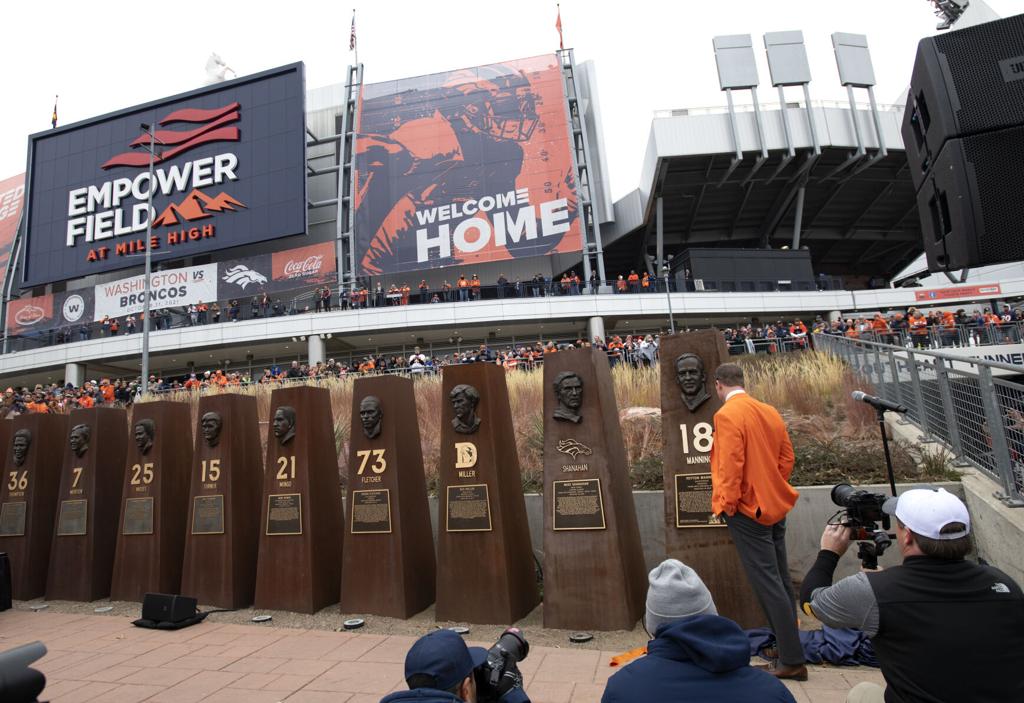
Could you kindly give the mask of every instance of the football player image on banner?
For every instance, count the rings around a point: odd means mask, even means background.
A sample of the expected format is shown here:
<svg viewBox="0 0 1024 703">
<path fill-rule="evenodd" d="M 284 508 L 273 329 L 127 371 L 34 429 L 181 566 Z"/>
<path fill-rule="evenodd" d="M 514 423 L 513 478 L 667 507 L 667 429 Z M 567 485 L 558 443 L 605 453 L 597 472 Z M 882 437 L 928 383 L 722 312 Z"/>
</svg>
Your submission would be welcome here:
<svg viewBox="0 0 1024 703">
<path fill-rule="evenodd" d="M 25 190 L 24 184 L 25 178 L 24 173 L 0 181 L 0 286 L 2 286 L 22 210 Z"/>
<path fill-rule="evenodd" d="M 356 265 L 362 275 L 378 275 L 461 264 L 487 262 L 582 250 L 582 242 L 570 132 L 559 60 L 555 54 L 364 86 L 361 97 L 355 160 L 356 182 L 355 207 Z"/>
</svg>

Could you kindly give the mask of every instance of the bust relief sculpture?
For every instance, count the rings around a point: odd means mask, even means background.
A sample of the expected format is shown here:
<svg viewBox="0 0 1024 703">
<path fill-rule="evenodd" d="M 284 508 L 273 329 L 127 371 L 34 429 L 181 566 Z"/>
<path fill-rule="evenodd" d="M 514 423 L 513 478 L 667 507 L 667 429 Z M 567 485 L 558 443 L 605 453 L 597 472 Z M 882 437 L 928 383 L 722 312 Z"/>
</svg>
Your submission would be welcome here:
<svg viewBox="0 0 1024 703">
<path fill-rule="evenodd" d="M 141 420 L 135 424 L 134 431 L 134 440 L 140 452 L 145 455 L 149 452 L 153 445 L 155 434 L 155 422 L 151 419 L 146 418 Z"/>
<path fill-rule="evenodd" d="M 374 396 L 365 396 L 360 403 L 359 413 L 363 431 L 365 436 L 370 439 L 373 439 L 380 435 L 383 415 L 380 399 Z"/>
<path fill-rule="evenodd" d="M 200 424 L 203 437 L 208 447 L 214 448 L 218 445 L 223 423 L 222 418 L 219 413 L 212 411 L 206 413 L 202 416 Z"/>
<path fill-rule="evenodd" d="M 28 428 L 24 428 L 17 431 L 14 436 L 12 444 L 14 465 L 18 467 L 22 466 L 26 459 L 32 440 L 32 433 Z"/>
<path fill-rule="evenodd" d="M 296 412 L 294 408 L 289 406 L 280 406 L 275 412 L 273 420 L 273 432 L 279 443 L 282 446 L 286 445 L 295 435 Z"/>
<path fill-rule="evenodd" d="M 581 377 L 573 371 L 566 371 L 559 374 L 553 383 L 554 390 L 558 405 L 553 414 L 554 419 L 578 423 L 582 420 L 581 414 L 583 385 Z"/>
<path fill-rule="evenodd" d="M 69 443 L 72 450 L 76 457 L 80 458 L 85 454 L 89 447 L 91 435 L 91 427 L 86 424 L 80 424 L 73 427 L 69 434 Z"/>
<path fill-rule="evenodd" d="M 459 384 L 452 389 L 449 396 L 455 415 L 452 424 L 455 431 L 461 434 L 473 434 L 480 428 L 481 420 L 475 413 L 480 400 L 479 392 L 473 386 L 466 384 Z"/>
<path fill-rule="evenodd" d="M 675 359 L 676 383 L 680 389 L 683 402 L 690 411 L 694 411 L 710 397 L 707 391 L 705 370 L 703 361 L 699 355 L 692 353 L 684 353 Z"/>
</svg>

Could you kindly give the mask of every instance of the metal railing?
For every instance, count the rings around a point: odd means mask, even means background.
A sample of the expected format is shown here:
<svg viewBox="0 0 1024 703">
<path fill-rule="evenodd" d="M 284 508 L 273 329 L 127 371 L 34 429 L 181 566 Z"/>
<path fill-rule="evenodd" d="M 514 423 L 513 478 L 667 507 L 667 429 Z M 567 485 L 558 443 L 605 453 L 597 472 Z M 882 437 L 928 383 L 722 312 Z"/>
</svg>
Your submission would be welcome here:
<svg viewBox="0 0 1024 703">
<path fill-rule="evenodd" d="M 1024 373 L 1024 367 L 972 358 L 948 353 L 829 335 L 814 335 L 815 348 L 841 358 L 873 386 L 880 397 L 907 406 L 906 418 L 923 431 L 922 440 L 941 442 L 960 460 L 978 468 L 1000 484 L 1003 490 L 995 494 L 1005 505 L 1024 508 L 1024 385 L 1018 381 Z"/>
<path fill-rule="evenodd" d="M 914 330 L 900 329 L 881 331 L 872 330 L 859 333 L 857 339 L 899 346 L 934 350 L 946 348 L 984 346 L 1021 343 L 1024 339 L 1024 322 L 1006 322 L 1005 323 L 959 324 L 952 326 L 932 325 Z"/>
</svg>

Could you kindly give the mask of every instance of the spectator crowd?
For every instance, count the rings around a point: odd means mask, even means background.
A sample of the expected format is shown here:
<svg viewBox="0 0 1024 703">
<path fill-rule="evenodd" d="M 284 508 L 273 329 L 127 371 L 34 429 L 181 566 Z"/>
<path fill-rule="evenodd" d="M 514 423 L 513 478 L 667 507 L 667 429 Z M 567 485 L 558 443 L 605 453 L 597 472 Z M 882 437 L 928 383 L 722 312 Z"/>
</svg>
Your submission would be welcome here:
<svg viewBox="0 0 1024 703">
<path fill-rule="evenodd" d="M 349 361 L 331 359 L 310 365 L 294 361 L 288 366 L 271 365 L 258 371 L 233 371 L 217 368 L 175 377 L 149 377 L 151 391 L 203 390 L 208 388 L 343 377 L 362 374 L 398 373 L 416 376 L 435 373 L 444 366 L 467 363 L 494 363 L 510 371 L 535 369 L 550 355 L 566 349 L 594 348 L 606 351 L 611 365 L 626 364 L 636 367 L 652 367 L 658 360 L 658 334 L 634 334 L 501 346 L 481 345 L 433 355 L 416 346 L 411 353 L 376 353 L 350 357 Z M 827 334 L 922 348 L 959 345 L 1021 342 L 1024 312 L 1005 306 L 998 313 L 986 308 L 968 312 L 963 309 L 925 311 L 912 307 L 904 312 L 877 313 L 829 321 L 818 315 L 809 325 L 800 319 L 765 322 L 758 320 L 722 331 L 731 354 L 796 351 L 812 348 L 814 334 Z M 1 412 L 4 418 L 27 412 L 62 412 L 104 404 L 129 405 L 141 394 L 141 378 L 127 379 L 103 378 L 86 382 L 80 387 L 55 384 L 6 389 Z M 225 310 L 214 303 L 208 306 L 200 303 L 187 308 L 190 324 L 216 324 L 224 319 Z M 108 318 L 101 322 L 106 335 L 131 334 L 140 331 L 140 316 L 128 315 L 122 320 Z M 281 315 L 280 303 L 263 294 L 252 298 L 251 316 Z M 313 295 L 316 311 L 329 311 L 334 307 L 331 288 L 325 285 Z M 399 306 L 415 295 L 407 285 L 383 296 L 395 295 Z M 454 290 L 466 291 L 466 300 L 473 299 L 475 275 Z M 239 301 L 231 300 L 226 311 L 228 320 L 238 319 Z M 155 325 L 159 330 L 171 314 L 167 311 L 154 311 Z M 437 298 L 438 293 L 424 289 L 421 281 L 419 294 Z M 643 279 L 639 276 L 637 290 L 644 291 Z M 572 295 L 574 283 L 569 280 L 567 294 Z M 627 278 L 626 291 L 632 290 Z"/>
<path fill-rule="evenodd" d="M 313 313 L 449 302 L 470 302 L 486 298 L 493 299 L 579 295 L 584 293 L 597 294 L 603 283 L 594 271 L 586 282 L 573 270 L 557 278 L 538 273 L 526 280 L 499 275 L 494 284 L 484 286 L 478 274 L 463 274 L 453 281 L 445 279 L 441 285 L 431 287 L 424 278 L 413 288 L 408 283 L 370 286 L 361 283 L 335 293 L 331 286 L 319 286 L 282 299 L 265 292 L 252 296 L 248 301 L 237 298 L 209 303 L 202 301 L 178 308 L 155 310 L 150 313 L 153 332 L 171 328 Z M 79 324 L 21 336 L 25 339 L 47 344 L 60 344 L 142 332 L 144 315 L 140 313 L 121 316 L 105 316 L 98 322 L 83 321 Z M 664 292 L 666 283 L 646 272 L 639 274 L 632 270 L 604 283 L 612 292 L 622 294 Z"/>
</svg>

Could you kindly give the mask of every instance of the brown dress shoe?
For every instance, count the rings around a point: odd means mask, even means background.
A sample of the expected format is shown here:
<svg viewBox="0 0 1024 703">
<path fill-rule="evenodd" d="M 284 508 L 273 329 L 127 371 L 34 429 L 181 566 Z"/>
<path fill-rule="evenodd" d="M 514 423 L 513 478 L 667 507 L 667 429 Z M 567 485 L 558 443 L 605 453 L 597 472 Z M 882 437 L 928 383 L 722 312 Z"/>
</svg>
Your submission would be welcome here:
<svg viewBox="0 0 1024 703">
<path fill-rule="evenodd" d="M 783 665 L 777 662 L 773 662 L 768 664 L 754 667 L 763 670 L 779 679 L 787 679 L 799 681 L 808 681 L 808 671 L 806 665 L 792 666 Z"/>
</svg>

